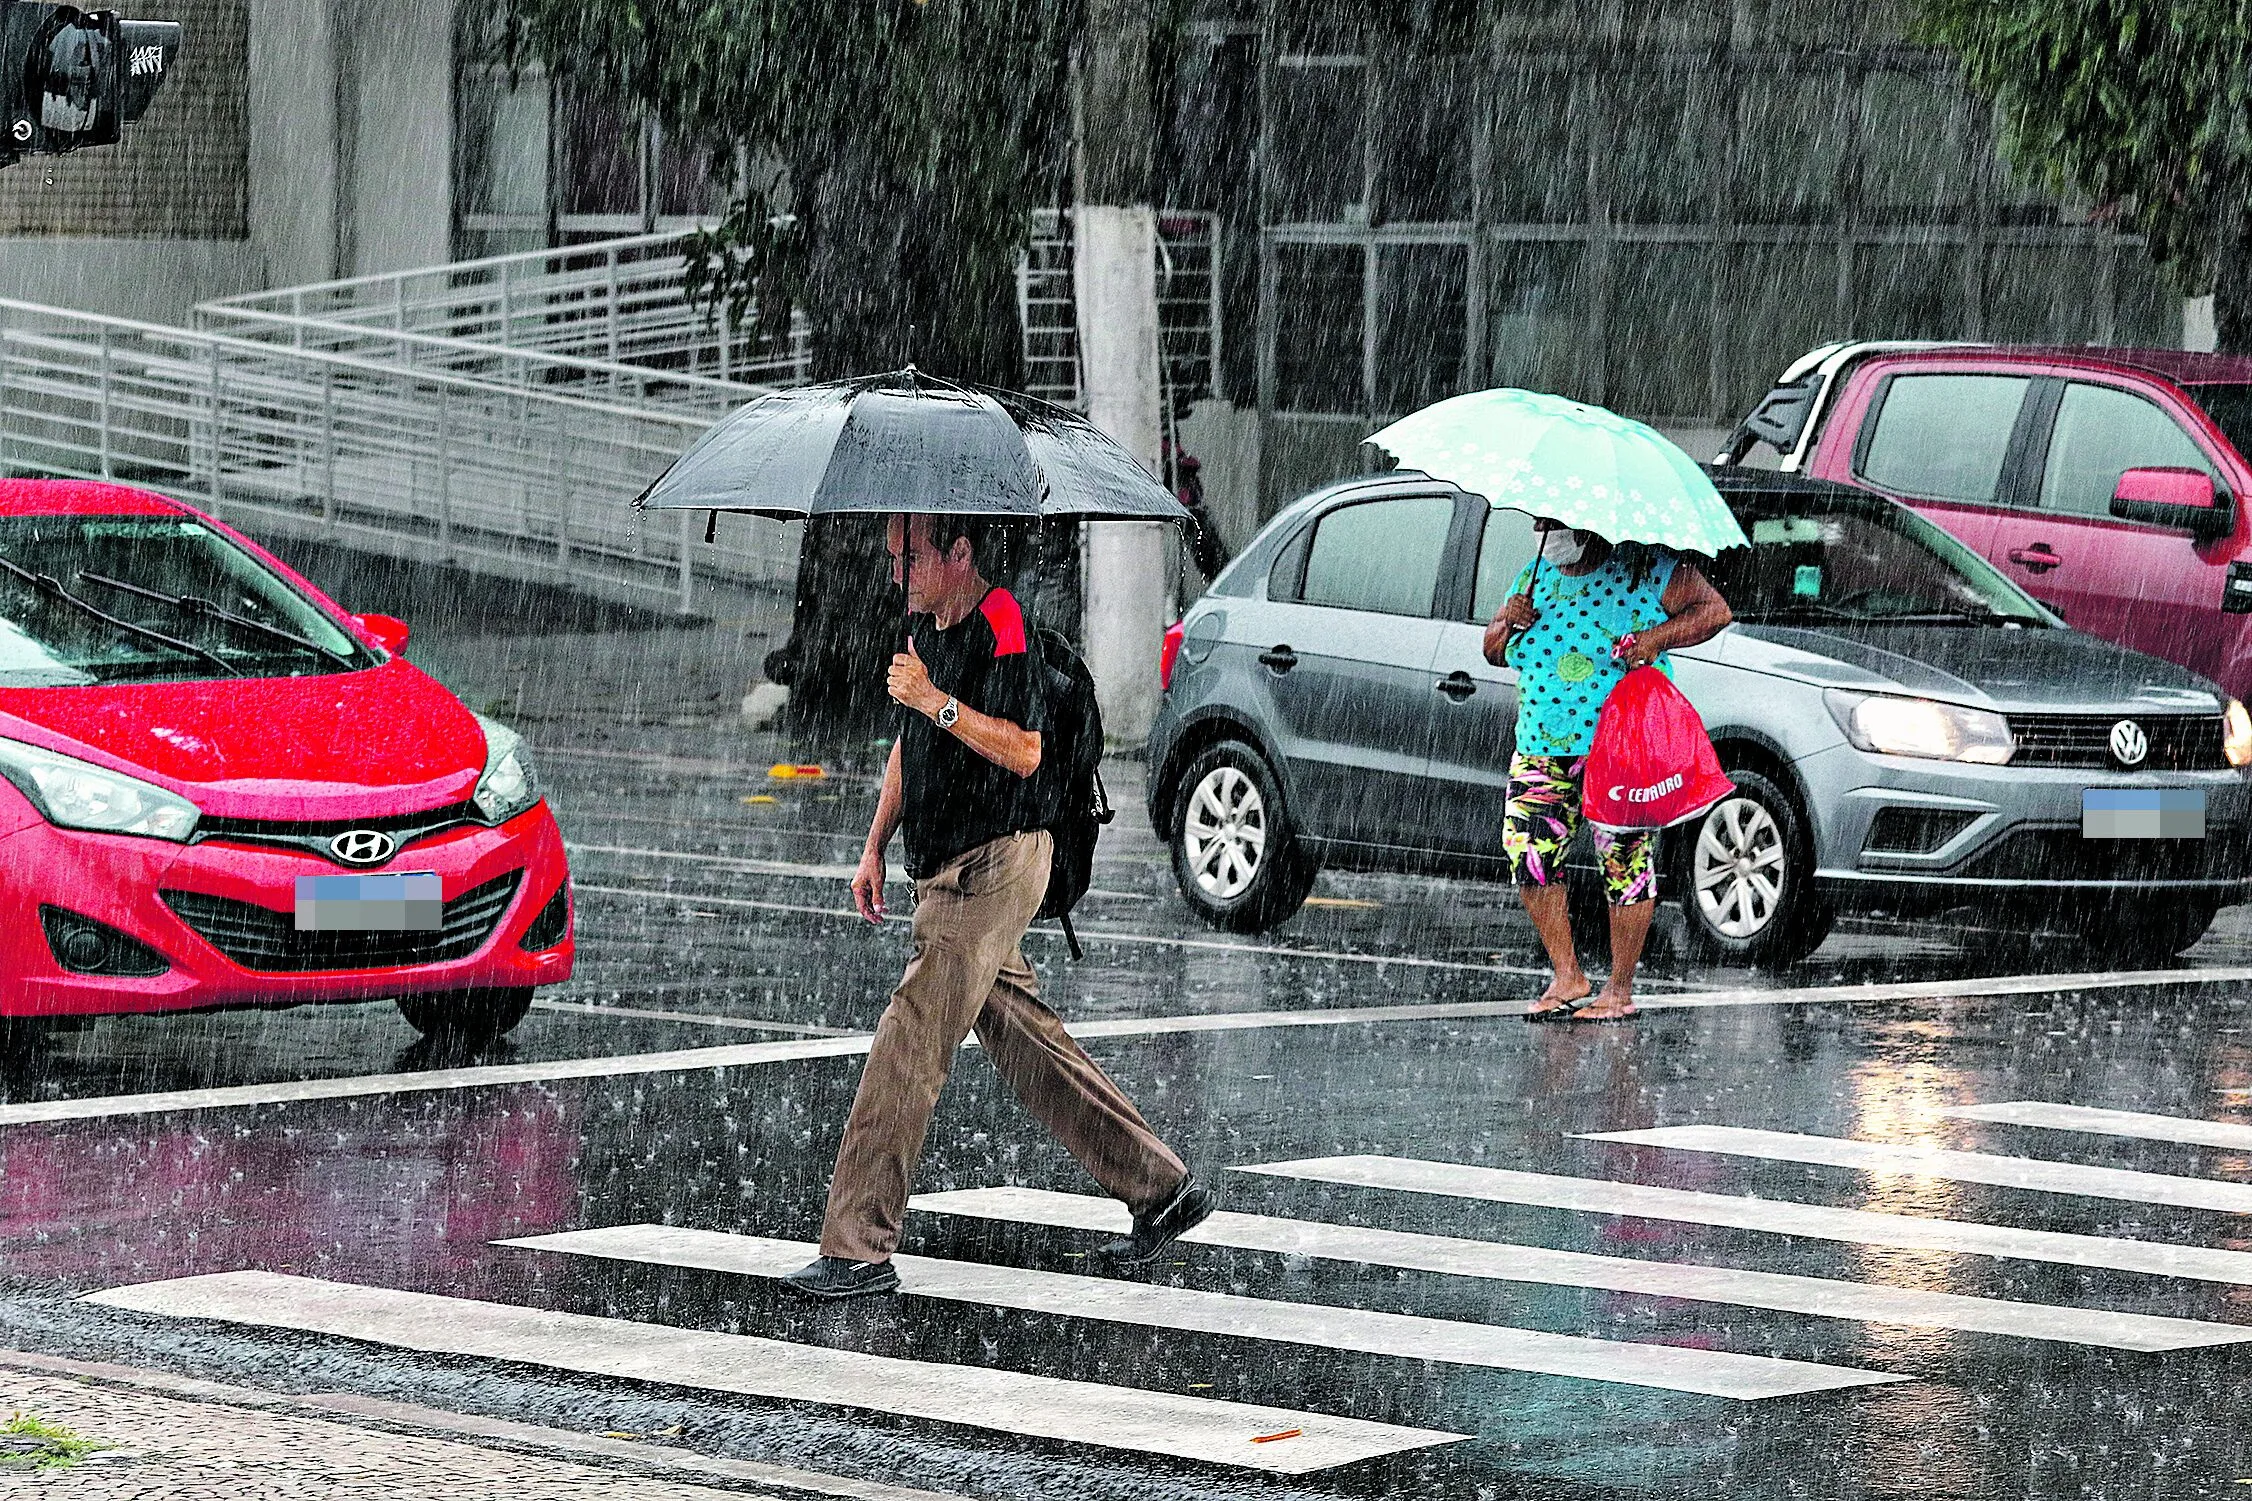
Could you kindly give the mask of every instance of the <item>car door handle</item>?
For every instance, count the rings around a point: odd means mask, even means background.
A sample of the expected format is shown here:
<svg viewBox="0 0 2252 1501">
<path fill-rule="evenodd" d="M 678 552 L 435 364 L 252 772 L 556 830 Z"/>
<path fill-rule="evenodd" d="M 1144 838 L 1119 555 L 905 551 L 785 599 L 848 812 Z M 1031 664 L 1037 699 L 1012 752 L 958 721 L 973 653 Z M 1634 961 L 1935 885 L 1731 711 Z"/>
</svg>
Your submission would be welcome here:
<svg viewBox="0 0 2252 1501">
<path fill-rule="evenodd" d="M 2036 544 L 2029 548 L 2012 549 L 2008 555 L 2011 561 L 2036 574 L 2045 572 L 2060 565 L 2063 560 L 2046 542 Z"/>
<path fill-rule="evenodd" d="M 1457 670 L 1436 682 L 1435 687 L 1437 691 L 1448 696 L 1456 702 L 1461 702 L 1477 692 L 1477 684 L 1465 671 Z"/>
<path fill-rule="evenodd" d="M 1279 644 L 1259 654 L 1259 661 L 1278 675 L 1287 673 L 1298 664 L 1299 657 L 1288 644 Z"/>
</svg>

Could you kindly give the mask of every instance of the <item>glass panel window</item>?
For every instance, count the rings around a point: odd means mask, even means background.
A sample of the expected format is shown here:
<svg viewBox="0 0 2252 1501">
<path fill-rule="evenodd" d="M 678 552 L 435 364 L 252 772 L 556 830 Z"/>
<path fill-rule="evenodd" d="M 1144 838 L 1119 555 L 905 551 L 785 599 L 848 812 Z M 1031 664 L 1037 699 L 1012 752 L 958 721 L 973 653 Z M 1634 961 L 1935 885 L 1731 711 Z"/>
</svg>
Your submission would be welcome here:
<svg viewBox="0 0 2252 1501">
<path fill-rule="evenodd" d="M 1837 305 L 1839 250 L 1835 243 L 1755 244 L 1733 245 L 1723 261 L 1726 410 L 1738 414 L 1749 411 L 1791 361 L 1817 347 L 1853 332 Z"/>
<path fill-rule="evenodd" d="M 712 187 L 712 159 L 709 151 L 681 139 L 660 136 L 657 169 L 655 214 L 670 217 L 695 217 L 715 213 L 719 196 Z"/>
<path fill-rule="evenodd" d="M 525 216 L 544 223 L 547 211 L 549 141 L 549 84 L 544 78 L 525 78 L 513 89 L 501 73 L 481 69 L 467 76 L 463 93 L 461 207 L 464 214 Z"/>
<path fill-rule="evenodd" d="M 1870 73 L 1865 83 L 1859 149 L 1861 219 L 1881 223 L 1922 223 L 1959 220 L 1968 189 L 1968 159 L 1960 138 L 1959 95 L 1935 78 L 1881 68 Z"/>
<path fill-rule="evenodd" d="M 1537 540 L 1533 530 L 1534 518 L 1523 511 L 1496 507 L 1489 512 L 1481 541 L 1470 618 L 1481 625 L 1490 621 L 1499 610 L 1516 578 L 1536 554 Z"/>
<path fill-rule="evenodd" d="M 1363 378 L 1363 250 L 1357 246 L 1286 244 L 1275 246 L 1275 406 L 1282 411 L 1360 413 L 1369 409 Z"/>
<path fill-rule="evenodd" d="M 641 125 L 610 92 L 578 79 L 562 82 L 558 124 L 560 136 L 560 212 L 567 215 L 639 215 L 642 207 Z"/>
<path fill-rule="evenodd" d="M 1720 116 L 1715 74 L 1708 70 L 1668 70 L 1612 72 L 1600 87 L 1612 103 L 1613 150 L 1607 161 L 1613 217 L 1624 223 L 1695 223 L 1707 219 L 1726 123 Z"/>
<path fill-rule="evenodd" d="M 1466 388 L 1467 246 L 1458 245 L 1391 246 L 1379 251 L 1379 341 L 1376 353 L 1377 411 L 1403 415 Z"/>
<path fill-rule="evenodd" d="M 1451 496 L 1431 495 L 1352 504 L 1327 514 L 1317 525 L 1308 556 L 1301 601 L 1308 604 L 1394 615 L 1427 616 L 1432 608 L 1454 512 Z"/>
<path fill-rule="evenodd" d="M 2041 488 L 2041 509 L 2086 516 L 2109 516 L 2111 499 L 2121 474 L 2130 468 L 2157 467 L 2193 468 L 2210 474 L 2214 471 L 2206 456 L 2174 419 L 2153 403 L 2132 393 L 2105 386 L 2072 382 L 2065 389 L 2054 421 Z"/>
<path fill-rule="evenodd" d="M 1979 503 L 1993 503 L 2014 426 L 2030 381 L 2023 377 L 1933 374 L 1899 376 L 1889 382 L 1859 467 L 1860 477 L 1886 491 L 1914 497 Z"/>
<path fill-rule="evenodd" d="M 1712 338 L 1712 257 L 1704 245 L 1620 243 L 1612 251 L 1612 291 L 1605 404 L 1640 417 L 1714 417 L 1710 370 Z"/>
<path fill-rule="evenodd" d="M 1464 59 L 1417 56 L 1385 71 L 1379 110 L 1375 185 L 1377 222 L 1463 221 L 1471 218 L 1471 153 L 1475 66 Z"/>
<path fill-rule="evenodd" d="M 1499 242 L 1492 247 L 1486 262 L 1487 324 L 1491 350 L 1490 383 L 1584 397 L 1597 396 L 1588 374 L 1593 369 L 1587 337 L 1583 247 L 1577 244 L 1545 242 Z"/>
<path fill-rule="evenodd" d="M 1734 196 L 1735 214 L 1741 221 L 1774 224 L 1830 223 L 1837 215 L 1839 182 L 1846 158 L 1849 98 L 1842 71 L 1831 66 L 1808 72 L 1748 72 L 1743 74 L 1736 105 L 1738 128 Z"/>
<path fill-rule="evenodd" d="M 1275 222 L 1361 222 L 1366 213 L 1363 147 L 1364 65 L 1316 59 L 1300 62 L 1277 60 L 1268 73 L 1269 118 L 1266 136 L 1271 162 L 1264 176 L 1269 192 L 1269 218 Z"/>
<path fill-rule="evenodd" d="M 1587 111 L 1573 108 L 1575 90 L 1582 87 L 1572 69 L 1554 59 L 1507 59 L 1495 68 L 1486 181 L 1487 219 L 1500 223 L 1543 223 L 1576 220 L 1584 215 L 1588 176 Z"/>
</svg>

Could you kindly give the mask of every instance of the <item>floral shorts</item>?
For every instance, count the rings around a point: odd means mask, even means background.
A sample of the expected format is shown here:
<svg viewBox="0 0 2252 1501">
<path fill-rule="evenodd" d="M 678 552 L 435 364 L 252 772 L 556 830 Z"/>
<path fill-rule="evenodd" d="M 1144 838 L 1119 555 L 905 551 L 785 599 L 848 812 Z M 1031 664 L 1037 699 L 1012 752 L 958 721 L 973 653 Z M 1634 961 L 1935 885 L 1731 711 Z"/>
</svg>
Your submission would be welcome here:
<svg viewBox="0 0 2252 1501">
<path fill-rule="evenodd" d="M 1561 879 L 1567 851 L 1581 822 L 1581 782 L 1586 757 L 1518 754 L 1512 757 L 1503 842 L 1518 886 L 1545 886 Z M 1651 900 L 1655 894 L 1655 829 L 1614 833 L 1598 827 L 1591 831 L 1610 905 L 1624 906 Z"/>
</svg>

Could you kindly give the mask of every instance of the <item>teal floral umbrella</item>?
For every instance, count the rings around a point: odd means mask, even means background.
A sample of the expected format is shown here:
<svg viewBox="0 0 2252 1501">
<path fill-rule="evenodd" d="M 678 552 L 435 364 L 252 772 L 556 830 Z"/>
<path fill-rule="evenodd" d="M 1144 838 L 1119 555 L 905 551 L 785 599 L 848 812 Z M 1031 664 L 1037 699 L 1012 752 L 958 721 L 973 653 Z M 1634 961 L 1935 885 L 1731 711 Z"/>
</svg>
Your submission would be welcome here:
<svg viewBox="0 0 2252 1501">
<path fill-rule="evenodd" d="M 1686 453 L 1652 428 L 1595 406 L 1533 391 L 1503 388 L 1456 396 L 1420 410 L 1374 434 L 1366 441 L 1391 453 L 1402 468 L 1419 470 L 1499 505 L 1554 519 L 1617 543 L 1635 541 L 1709 556 L 1750 542 L 1708 477 Z"/>
</svg>

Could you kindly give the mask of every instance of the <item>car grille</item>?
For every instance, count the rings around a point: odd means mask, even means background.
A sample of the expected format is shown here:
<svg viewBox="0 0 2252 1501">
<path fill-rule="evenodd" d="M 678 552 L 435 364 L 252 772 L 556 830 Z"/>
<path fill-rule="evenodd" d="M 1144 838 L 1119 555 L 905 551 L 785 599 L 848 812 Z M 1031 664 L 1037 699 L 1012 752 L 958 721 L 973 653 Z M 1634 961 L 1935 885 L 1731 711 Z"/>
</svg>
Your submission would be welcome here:
<svg viewBox="0 0 2252 1501">
<path fill-rule="evenodd" d="M 2139 771 L 2174 771 L 2226 769 L 2223 720 L 2218 716 L 2063 715 L 2013 714 L 2007 718 L 2018 747 L 2009 764 L 2016 766 L 2103 769 L 2119 769 L 2108 744 L 2111 728 L 2123 718 L 2131 718 L 2146 731 L 2149 746 L 2146 758 L 2132 769 Z"/>
<path fill-rule="evenodd" d="M 2239 880 L 2249 876 L 2247 835 L 2243 829 L 2215 830 L 2202 840 L 2133 840 L 2087 839 L 2075 828 L 2019 829 L 1986 849 L 1953 875 L 1969 878 L 2023 880 L 2045 882 L 2074 881 L 2121 882 Z"/>
<path fill-rule="evenodd" d="M 374 830 L 392 835 L 400 849 L 460 826 L 483 826 L 486 822 L 472 802 L 412 813 L 363 818 L 289 821 L 205 816 L 199 820 L 192 842 L 218 842 L 286 848 L 311 853 L 338 864 L 327 842 L 336 835 L 353 830 Z"/>
<path fill-rule="evenodd" d="M 160 892 L 162 899 L 187 925 L 227 957 L 248 970 L 267 973 L 292 973 L 430 964 L 468 957 L 484 944 L 507 909 L 521 881 L 521 870 L 482 884 L 443 904 L 442 925 L 438 930 L 361 932 L 297 931 L 294 913 L 209 894 L 167 889 Z"/>
</svg>

